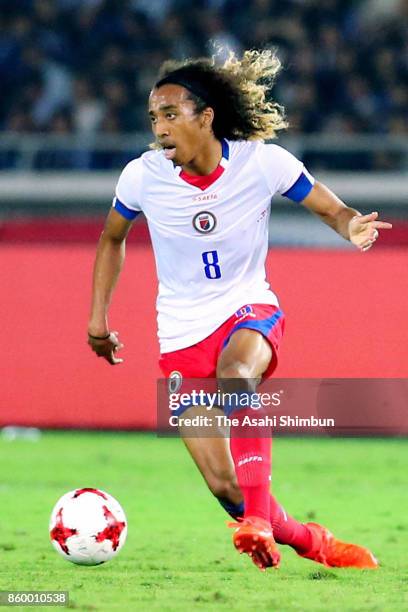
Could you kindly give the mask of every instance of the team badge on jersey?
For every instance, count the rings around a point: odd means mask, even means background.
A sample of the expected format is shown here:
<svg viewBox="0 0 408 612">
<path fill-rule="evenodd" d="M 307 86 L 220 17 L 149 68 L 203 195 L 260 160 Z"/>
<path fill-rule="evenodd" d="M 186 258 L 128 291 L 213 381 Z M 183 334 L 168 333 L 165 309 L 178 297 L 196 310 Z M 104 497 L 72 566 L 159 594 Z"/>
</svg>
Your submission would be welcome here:
<svg viewBox="0 0 408 612">
<path fill-rule="evenodd" d="M 168 389 L 169 393 L 177 393 L 177 392 L 180 388 L 182 384 L 182 379 L 183 381 L 182 375 L 179 371 L 174 370 L 170 374 L 168 378 Z"/>
<path fill-rule="evenodd" d="M 193 219 L 193 225 L 196 230 L 201 233 L 208 233 L 215 229 L 216 223 L 216 217 L 211 212 L 203 211 L 196 214 Z"/>
</svg>

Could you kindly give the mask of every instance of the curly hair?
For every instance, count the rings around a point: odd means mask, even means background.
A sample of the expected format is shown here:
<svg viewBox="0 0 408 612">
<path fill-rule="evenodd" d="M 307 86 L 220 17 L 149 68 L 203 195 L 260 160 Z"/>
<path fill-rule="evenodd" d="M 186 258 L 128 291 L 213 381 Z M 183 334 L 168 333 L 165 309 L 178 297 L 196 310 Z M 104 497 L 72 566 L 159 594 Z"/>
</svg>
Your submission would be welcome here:
<svg viewBox="0 0 408 612">
<path fill-rule="evenodd" d="M 214 118 L 212 126 L 214 134 L 218 139 L 226 138 L 232 140 L 251 140 L 270 139 L 276 137 L 277 131 L 287 128 L 283 107 L 270 99 L 268 95 L 282 64 L 272 50 L 246 50 L 240 60 L 232 52 L 223 65 L 218 66 L 213 59 L 200 58 L 181 61 L 167 61 L 162 64 L 155 87 L 155 89 L 167 83 L 179 84 L 189 90 L 189 98 L 193 100 L 198 114 L 208 107 L 212 107 L 214 111 Z"/>
</svg>

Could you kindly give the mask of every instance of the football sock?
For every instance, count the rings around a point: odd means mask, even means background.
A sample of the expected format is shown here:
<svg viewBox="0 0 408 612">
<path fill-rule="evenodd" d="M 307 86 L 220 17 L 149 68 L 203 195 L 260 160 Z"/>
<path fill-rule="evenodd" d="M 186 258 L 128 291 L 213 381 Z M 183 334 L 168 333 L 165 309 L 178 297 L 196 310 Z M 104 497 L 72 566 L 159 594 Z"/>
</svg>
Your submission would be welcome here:
<svg viewBox="0 0 408 612">
<path fill-rule="evenodd" d="M 249 425 L 243 425 L 244 418 L 248 415 L 251 419 L 254 415 L 252 408 L 237 410 L 233 410 L 233 418 L 239 419 L 239 424 L 230 426 L 230 447 L 239 486 L 242 492 L 244 502 L 240 504 L 235 504 L 225 499 L 219 500 L 224 509 L 234 518 L 253 516 L 261 518 L 271 523 L 275 540 L 279 543 L 291 546 L 301 554 L 310 550 L 312 543 L 312 535 L 308 527 L 288 515 L 282 507 L 270 493 L 271 455 L 271 430 L 267 428 L 258 429 L 260 437 L 253 438 L 253 427 Z"/>
<path fill-rule="evenodd" d="M 238 482 L 244 498 L 244 517 L 255 516 L 270 522 L 270 495 L 271 451 L 271 437 L 252 438 L 247 436 L 253 435 L 253 427 L 242 424 L 245 416 L 254 417 L 253 409 L 249 409 L 234 411 L 233 417 L 239 420 L 239 425 L 231 425 L 230 436 L 230 447 Z"/>
<path fill-rule="evenodd" d="M 270 502 L 271 514 L 270 519 L 275 541 L 282 544 L 288 545 L 294 548 L 297 552 L 302 553 L 309 551 L 312 545 L 312 535 L 308 527 L 294 519 L 294 518 L 287 514 L 274 497 L 271 494 Z"/>
</svg>

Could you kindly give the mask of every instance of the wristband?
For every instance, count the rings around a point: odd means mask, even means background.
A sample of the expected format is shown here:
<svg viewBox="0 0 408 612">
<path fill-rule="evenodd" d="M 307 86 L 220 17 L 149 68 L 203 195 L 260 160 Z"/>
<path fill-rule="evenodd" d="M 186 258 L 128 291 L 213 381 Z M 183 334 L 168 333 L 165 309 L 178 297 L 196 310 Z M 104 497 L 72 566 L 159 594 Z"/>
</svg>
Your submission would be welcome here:
<svg viewBox="0 0 408 612">
<path fill-rule="evenodd" d="M 90 334 L 91 333 L 88 333 L 88 337 L 95 340 L 105 340 L 109 338 L 110 336 L 110 331 L 106 336 L 102 337 L 98 337 Z"/>
</svg>

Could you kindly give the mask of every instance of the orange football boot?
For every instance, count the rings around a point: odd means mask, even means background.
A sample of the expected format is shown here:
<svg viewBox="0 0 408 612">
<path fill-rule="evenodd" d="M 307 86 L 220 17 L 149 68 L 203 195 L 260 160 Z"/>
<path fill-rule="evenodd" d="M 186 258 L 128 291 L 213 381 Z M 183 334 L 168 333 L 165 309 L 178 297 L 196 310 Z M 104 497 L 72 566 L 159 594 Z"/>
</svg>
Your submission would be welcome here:
<svg viewBox="0 0 408 612">
<path fill-rule="evenodd" d="M 278 568 L 280 560 L 280 554 L 275 541 L 270 523 L 263 519 L 256 517 L 248 517 L 236 523 L 229 523 L 228 526 L 236 528 L 233 535 L 233 544 L 240 553 L 247 553 L 258 568 L 263 571 L 268 567 Z"/>
<path fill-rule="evenodd" d="M 312 547 L 310 551 L 302 554 L 298 553 L 301 557 L 310 559 L 323 564 L 327 567 L 350 567 L 364 569 L 376 569 L 379 565 L 378 561 L 368 549 L 355 544 L 343 542 L 335 538 L 333 534 L 326 528 L 316 523 L 305 523 L 306 527 L 308 527 L 312 534 Z"/>
</svg>

